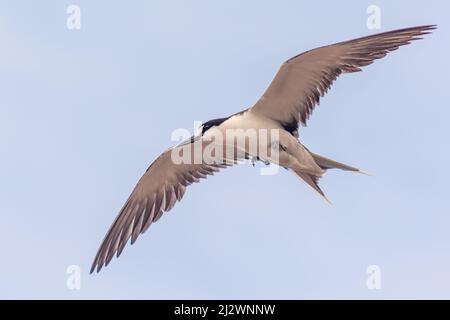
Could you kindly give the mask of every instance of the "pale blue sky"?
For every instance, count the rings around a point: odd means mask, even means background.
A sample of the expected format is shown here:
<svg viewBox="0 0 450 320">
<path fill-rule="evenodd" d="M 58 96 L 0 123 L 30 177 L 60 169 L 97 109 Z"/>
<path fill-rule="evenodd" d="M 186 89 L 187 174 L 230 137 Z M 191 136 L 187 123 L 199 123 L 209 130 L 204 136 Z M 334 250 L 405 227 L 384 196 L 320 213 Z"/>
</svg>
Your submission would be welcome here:
<svg viewBox="0 0 450 320">
<path fill-rule="evenodd" d="M 450 34 L 448 19 L 450 5 L 445 1 L 232 1 L 53 1 L 0 1 L 0 195 L 0 237 L 2 261 L 0 265 L 0 298 L 403 298 L 450 298 L 450 215 L 448 194 L 449 162 L 448 53 Z M 98 275 L 88 275 L 90 265 L 103 236 L 142 173 L 158 154 L 171 144 L 170 135 L 175 128 L 192 128 L 193 122 L 229 115 L 251 105 L 267 86 L 282 61 L 302 51 L 321 45 L 375 33 L 366 27 L 366 7 L 371 4 L 378 4 L 382 11 L 382 31 L 421 24 L 439 24 L 439 30 L 427 38 L 394 53 L 357 74 L 342 76 L 315 112 L 308 127 L 300 132 L 303 143 L 314 151 L 374 173 L 372 177 L 336 171 L 329 172 L 320 184 L 334 204 L 330 206 L 286 170 L 275 176 L 259 176 L 259 169 L 243 166 L 230 169 L 192 187 L 178 205 Z M 378 264 L 382 272 L 382 290 L 372 291 L 365 288 L 367 265 Z M 71 31 L 66 28 L 66 8 L 70 3 L 81 6 L 81 31 Z M 81 291 L 66 289 L 66 266 L 74 264 L 81 266 Z"/>
</svg>

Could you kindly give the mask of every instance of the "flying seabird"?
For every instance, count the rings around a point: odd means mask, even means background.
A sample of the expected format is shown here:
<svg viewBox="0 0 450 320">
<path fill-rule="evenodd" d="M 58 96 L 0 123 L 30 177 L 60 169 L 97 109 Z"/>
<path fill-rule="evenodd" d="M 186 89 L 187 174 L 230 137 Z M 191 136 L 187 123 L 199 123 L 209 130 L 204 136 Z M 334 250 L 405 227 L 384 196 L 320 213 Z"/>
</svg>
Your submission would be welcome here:
<svg viewBox="0 0 450 320">
<path fill-rule="evenodd" d="M 349 171 L 362 172 L 357 168 L 343 164 L 311 152 L 299 140 L 299 124 L 305 126 L 313 110 L 340 74 L 361 71 L 362 67 L 372 64 L 376 60 L 384 57 L 387 53 L 420 38 L 435 29 L 436 25 L 425 25 L 386 32 L 317 48 L 297 55 L 284 62 L 263 95 L 252 107 L 228 117 L 208 121 L 201 126 L 198 133 L 186 141 L 163 152 L 150 166 L 137 184 L 107 233 L 92 264 L 91 273 L 95 270 L 100 271 L 102 267 L 108 265 L 114 255 L 119 256 L 130 238 L 133 245 L 139 235 L 145 232 L 152 223 L 157 221 L 163 213 L 170 210 L 183 196 L 187 186 L 218 171 L 244 159 L 276 164 L 293 172 L 325 198 L 324 194 L 317 183 L 327 170 L 336 168 Z M 243 143 L 237 144 L 238 138 L 227 138 L 226 134 L 230 130 L 256 130 L 256 147 L 251 147 L 251 137 L 245 136 Z M 222 141 L 218 142 L 220 134 L 222 134 Z M 196 150 L 201 150 L 200 158 Z"/>
</svg>

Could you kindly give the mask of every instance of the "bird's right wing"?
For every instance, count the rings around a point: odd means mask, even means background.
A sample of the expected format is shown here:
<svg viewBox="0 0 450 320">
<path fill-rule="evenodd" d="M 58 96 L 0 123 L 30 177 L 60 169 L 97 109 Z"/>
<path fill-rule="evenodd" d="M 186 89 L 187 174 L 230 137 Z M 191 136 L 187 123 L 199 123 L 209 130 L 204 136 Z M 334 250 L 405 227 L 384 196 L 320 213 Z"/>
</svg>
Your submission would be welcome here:
<svg viewBox="0 0 450 320">
<path fill-rule="evenodd" d="M 171 148 L 160 155 L 151 165 L 137 184 L 107 233 L 99 249 L 91 268 L 91 274 L 96 268 L 99 272 L 104 265 L 108 265 L 114 255 L 119 256 L 130 238 L 132 245 L 139 235 L 147 230 L 151 223 L 157 221 L 164 212 L 168 211 L 175 205 L 176 201 L 180 201 L 184 194 L 187 186 L 218 171 L 223 168 L 228 167 L 229 163 L 208 164 L 200 157 L 200 161 L 195 159 L 195 153 L 203 149 L 195 149 L 195 145 L 205 146 L 205 142 L 200 141 L 184 146 L 180 153 L 180 147 Z M 187 151 L 191 153 L 183 164 L 173 160 L 173 151 L 181 155 Z"/>
<path fill-rule="evenodd" d="M 313 110 L 323 95 L 328 91 L 334 81 L 340 74 L 344 73 L 361 71 L 361 67 L 371 64 L 377 59 L 383 58 L 386 54 L 427 34 L 436 27 L 432 25 L 426 25 L 387 32 L 325 46 L 302 53 L 284 62 L 275 77 L 263 95 L 250 110 L 256 114 L 261 115 L 277 121 L 294 132 L 297 130 L 299 122 L 305 125 Z"/>
</svg>

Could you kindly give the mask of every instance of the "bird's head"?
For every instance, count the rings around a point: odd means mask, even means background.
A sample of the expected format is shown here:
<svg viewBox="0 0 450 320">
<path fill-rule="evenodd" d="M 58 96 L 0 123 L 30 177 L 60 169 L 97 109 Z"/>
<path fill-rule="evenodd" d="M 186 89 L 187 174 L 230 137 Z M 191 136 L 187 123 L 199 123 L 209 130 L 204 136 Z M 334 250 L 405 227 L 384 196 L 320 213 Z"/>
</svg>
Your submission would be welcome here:
<svg viewBox="0 0 450 320">
<path fill-rule="evenodd" d="M 201 125 L 198 130 L 197 134 L 201 134 L 202 135 L 210 129 L 214 127 L 218 126 L 226 120 L 229 118 L 220 118 L 218 119 L 213 119 L 206 122 Z"/>
<path fill-rule="evenodd" d="M 214 124 L 210 123 L 210 121 L 203 123 L 198 129 L 197 134 L 201 136 L 203 136 L 206 132 L 207 131 L 211 128 L 215 126 Z"/>
<path fill-rule="evenodd" d="M 201 139 L 204 134 L 210 129 L 218 126 L 223 122 L 229 118 L 219 118 L 221 119 L 216 119 L 210 120 L 206 122 L 199 126 L 193 136 L 183 141 L 179 144 L 177 145 L 178 147 L 193 143 Z"/>
</svg>

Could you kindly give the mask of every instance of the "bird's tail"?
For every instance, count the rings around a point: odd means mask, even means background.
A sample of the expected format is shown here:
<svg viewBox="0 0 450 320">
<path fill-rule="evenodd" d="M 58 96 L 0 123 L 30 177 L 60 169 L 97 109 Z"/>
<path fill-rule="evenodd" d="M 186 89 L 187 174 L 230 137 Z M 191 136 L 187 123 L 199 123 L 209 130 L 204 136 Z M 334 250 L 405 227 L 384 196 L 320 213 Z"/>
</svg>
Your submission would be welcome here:
<svg viewBox="0 0 450 320">
<path fill-rule="evenodd" d="M 341 163 L 316 154 L 308 150 L 308 151 L 313 158 L 316 163 L 320 167 L 324 170 L 333 169 L 339 169 L 347 171 L 351 171 L 355 172 L 364 173 L 364 172 L 354 167 Z"/>
<path fill-rule="evenodd" d="M 326 171 L 330 169 L 339 169 L 347 171 L 351 171 L 360 173 L 367 174 L 359 169 L 327 158 L 316 154 L 308 150 L 308 151 L 316 163 L 322 170 Z M 318 182 L 323 175 L 324 174 L 317 175 L 309 173 L 303 172 L 305 171 L 294 169 L 296 168 L 291 168 L 296 174 L 316 191 L 328 202 L 331 203 L 326 196 L 319 186 Z"/>
<path fill-rule="evenodd" d="M 295 172 L 295 174 L 308 184 L 310 186 L 322 196 L 325 200 L 331 204 L 331 203 L 319 186 L 318 182 L 321 177 L 321 176 L 308 173 L 303 172 L 305 171 L 294 169 L 290 169 Z"/>
</svg>

